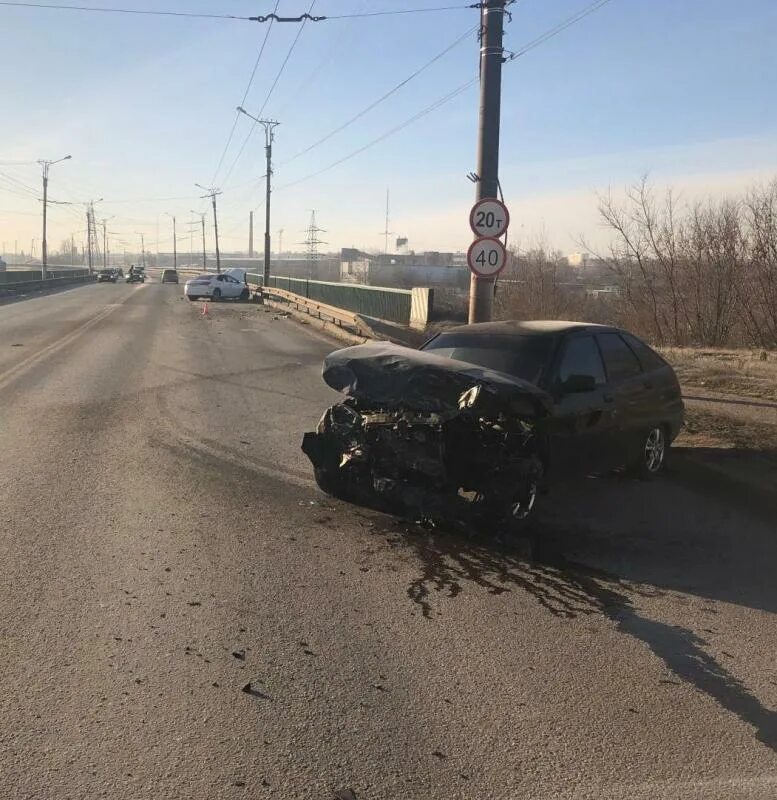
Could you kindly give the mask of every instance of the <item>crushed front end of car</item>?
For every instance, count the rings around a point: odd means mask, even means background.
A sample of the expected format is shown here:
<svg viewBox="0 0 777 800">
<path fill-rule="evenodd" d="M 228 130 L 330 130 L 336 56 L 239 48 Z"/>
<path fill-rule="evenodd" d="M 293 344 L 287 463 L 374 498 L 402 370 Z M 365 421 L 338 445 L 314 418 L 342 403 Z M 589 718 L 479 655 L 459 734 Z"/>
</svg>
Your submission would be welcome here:
<svg viewBox="0 0 777 800">
<path fill-rule="evenodd" d="M 331 387 L 346 394 L 346 400 L 327 409 L 315 432 L 306 433 L 301 447 L 312 462 L 318 484 L 325 492 L 344 499 L 384 507 L 425 518 L 464 521 L 473 516 L 481 519 L 520 521 L 530 515 L 543 473 L 543 421 L 548 415 L 549 401 L 542 391 L 525 381 L 487 369 L 424 352 L 384 343 L 355 346 L 334 352 L 324 361 L 323 378 Z"/>
</svg>

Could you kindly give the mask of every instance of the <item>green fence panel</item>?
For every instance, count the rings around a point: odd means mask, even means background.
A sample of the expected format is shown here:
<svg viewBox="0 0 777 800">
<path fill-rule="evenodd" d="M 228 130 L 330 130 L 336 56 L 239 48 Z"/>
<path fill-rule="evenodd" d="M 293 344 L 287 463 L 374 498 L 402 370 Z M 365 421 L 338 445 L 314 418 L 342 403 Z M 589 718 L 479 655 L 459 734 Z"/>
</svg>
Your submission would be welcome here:
<svg viewBox="0 0 777 800">
<path fill-rule="evenodd" d="M 404 324 L 409 324 L 411 309 L 411 292 L 407 290 L 332 282 L 327 282 L 280 276 L 273 276 L 269 279 L 271 287 L 285 290 L 319 302 L 356 313 Z M 256 282 L 261 285 L 262 281 L 256 275 Z"/>
</svg>

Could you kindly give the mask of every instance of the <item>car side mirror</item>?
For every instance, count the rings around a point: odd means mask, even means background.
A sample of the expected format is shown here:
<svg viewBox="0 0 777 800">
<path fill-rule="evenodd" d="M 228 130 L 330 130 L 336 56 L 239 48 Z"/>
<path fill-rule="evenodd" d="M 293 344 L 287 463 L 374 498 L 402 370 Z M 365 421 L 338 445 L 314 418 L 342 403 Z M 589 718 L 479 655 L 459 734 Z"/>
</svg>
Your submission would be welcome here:
<svg viewBox="0 0 777 800">
<path fill-rule="evenodd" d="M 572 374 L 568 376 L 566 380 L 560 385 L 561 390 L 563 394 L 574 394 L 592 392 L 596 390 L 596 381 L 593 376 L 587 375 Z"/>
</svg>

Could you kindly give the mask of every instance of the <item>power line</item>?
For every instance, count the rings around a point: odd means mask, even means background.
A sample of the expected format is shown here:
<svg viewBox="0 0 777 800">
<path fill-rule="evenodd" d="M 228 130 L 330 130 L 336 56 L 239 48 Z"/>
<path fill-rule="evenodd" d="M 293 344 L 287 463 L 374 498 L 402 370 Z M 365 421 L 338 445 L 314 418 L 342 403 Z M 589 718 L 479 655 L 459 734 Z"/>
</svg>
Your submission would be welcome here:
<svg viewBox="0 0 777 800">
<path fill-rule="evenodd" d="M 547 41 L 565 30 L 572 25 L 598 10 L 605 5 L 611 0 L 597 0 L 564 20 L 538 37 L 526 44 L 517 51 L 508 53 L 506 57 L 508 61 L 514 60 Z"/>
<path fill-rule="evenodd" d="M 477 30 L 479 26 L 473 26 L 444 49 L 380 97 L 344 123 L 293 156 L 284 163 L 288 163 L 307 153 L 345 129 L 389 98 L 442 58 Z"/>
<path fill-rule="evenodd" d="M 348 19 L 371 17 L 397 15 L 457 10 L 467 10 L 480 7 L 480 2 L 466 5 L 455 5 L 398 10 L 392 10 L 345 14 L 341 15 L 329 15 L 323 18 L 325 20 Z"/>
<path fill-rule="evenodd" d="M 120 8 L 112 8 L 46 3 L 22 2 L 12 2 L 8 0 L 0 0 L 0 6 L 6 6 L 28 8 L 106 13 L 162 16 L 215 19 L 225 19 L 247 21 L 258 21 L 256 18 L 232 15 L 207 13 L 154 10 L 144 10 Z"/>
<path fill-rule="evenodd" d="M 453 99 L 478 82 L 479 75 L 456 88 L 403 122 L 389 130 L 380 136 L 334 162 L 318 170 L 292 182 L 278 187 L 276 191 L 289 188 L 318 176 L 357 156 L 407 127 Z M 509 60 L 514 60 L 523 55 L 610 2 L 610 0 L 597 0 L 559 23 L 512 54 Z"/>
<path fill-rule="evenodd" d="M 272 22 L 267 28 L 259 51 L 241 101 L 239 105 L 244 106 L 254 79 L 272 29 Z M 212 181 L 214 183 L 233 139 L 240 113 L 235 111 L 234 119 L 227 140 L 217 165 Z M 280 4 L 280 0 L 276 0 L 274 11 L 277 11 Z"/>
<path fill-rule="evenodd" d="M 306 19 L 298 30 L 275 78 L 260 109 L 254 116 L 257 118 L 261 118 L 263 112 L 272 95 L 285 68 L 292 55 L 302 33 L 305 27 Z M 255 120 L 251 126 L 241 146 L 239 151 L 221 184 L 226 184 L 241 156 L 257 125 Z M 310 14 L 316 4 L 316 0 L 311 0 L 311 4 L 307 13 Z"/>
<path fill-rule="evenodd" d="M 280 187 L 275 190 L 286 189 L 318 176 L 364 152 L 420 119 L 456 97 L 478 82 L 479 78 L 475 77 L 452 91 L 385 133 L 354 151 L 321 169 L 308 175 Z"/>
</svg>

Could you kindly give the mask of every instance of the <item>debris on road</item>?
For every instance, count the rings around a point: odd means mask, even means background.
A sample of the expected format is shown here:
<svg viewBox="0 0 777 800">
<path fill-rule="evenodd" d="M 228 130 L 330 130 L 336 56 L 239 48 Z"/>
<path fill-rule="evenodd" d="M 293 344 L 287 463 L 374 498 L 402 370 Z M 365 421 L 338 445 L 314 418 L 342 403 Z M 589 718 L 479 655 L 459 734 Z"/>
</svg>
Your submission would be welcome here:
<svg viewBox="0 0 777 800">
<path fill-rule="evenodd" d="M 271 699 L 269 695 L 268 695 L 262 691 L 250 681 L 244 685 L 241 690 L 242 692 L 261 699 Z"/>
<path fill-rule="evenodd" d="M 232 656 L 237 659 L 243 661 L 245 660 L 245 650 L 243 649 L 239 649 L 241 650 L 236 650 L 232 651 Z"/>
</svg>

